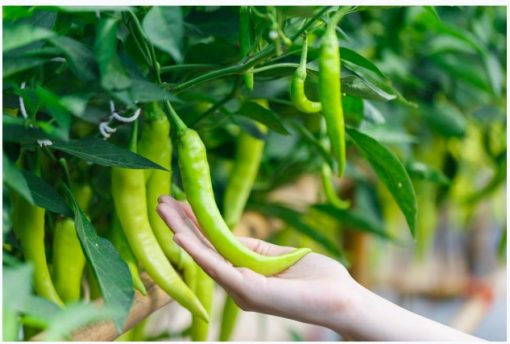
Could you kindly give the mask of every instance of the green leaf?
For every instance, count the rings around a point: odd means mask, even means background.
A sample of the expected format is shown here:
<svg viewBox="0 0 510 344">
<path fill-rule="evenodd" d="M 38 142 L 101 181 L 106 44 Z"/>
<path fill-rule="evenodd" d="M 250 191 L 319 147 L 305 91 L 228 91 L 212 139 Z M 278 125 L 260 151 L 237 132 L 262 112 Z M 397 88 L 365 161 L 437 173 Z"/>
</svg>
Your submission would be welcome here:
<svg viewBox="0 0 510 344">
<path fill-rule="evenodd" d="M 353 50 L 348 48 L 342 47 L 340 49 L 340 55 L 342 60 L 348 61 L 373 72 L 384 78 L 387 78 L 374 63 L 364 57 Z"/>
<path fill-rule="evenodd" d="M 347 95 L 342 98 L 342 106 L 344 113 L 346 123 L 347 123 L 353 126 L 358 126 L 364 118 L 364 101 L 360 98 Z"/>
<path fill-rule="evenodd" d="M 260 130 L 260 129 L 254 121 L 250 119 L 240 116 L 233 116 L 235 119 L 235 123 L 239 126 L 241 130 L 245 132 L 249 135 L 257 139 L 261 140 L 265 140 L 267 135 L 266 133 Z"/>
<path fill-rule="evenodd" d="M 415 236 L 416 226 L 416 215 L 417 209 L 415 192 L 409 176 L 405 168 L 399 159 L 389 150 L 374 139 L 367 135 L 353 128 L 347 128 L 347 132 L 355 144 L 363 153 L 380 179 L 387 188 L 403 213 L 409 226 L 412 235 Z"/>
<path fill-rule="evenodd" d="M 249 208 L 269 216 L 277 218 L 283 221 L 294 229 L 307 236 L 321 245 L 329 252 L 336 257 L 343 257 L 342 253 L 335 243 L 325 236 L 317 229 L 310 226 L 301 219 L 302 214 L 294 210 L 279 204 L 268 204 L 270 203 L 260 204 L 249 204 Z"/>
<path fill-rule="evenodd" d="M 110 307 L 103 306 L 100 308 L 90 303 L 78 303 L 67 305 L 66 307 L 51 318 L 51 322 L 46 331 L 45 332 L 44 341 L 65 341 L 69 339 L 72 332 L 90 324 L 114 319 L 119 316 L 120 312 Z"/>
<path fill-rule="evenodd" d="M 352 96 L 359 97 L 365 99 L 384 101 L 388 101 L 393 100 L 397 98 L 397 96 L 389 93 L 369 82 L 357 76 L 353 75 L 349 75 L 341 78 L 342 84 L 342 91 Z"/>
<path fill-rule="evenodd" d="M 393 143 L 397 144 L 406 143 L 413 143 L 418 142 L 418 139 L 404 131 L 404 128 L 400 127 L 397 127 L 393 124 L 381 124 L 375 125 L 367 122 L 363 122 L 359 129 L 361 131 L 367 135 L 373 138 L 381 143 Z"/>
<path fill-rule="evenodd" d="M 256 103 L 257 102 L 248 101 L 243 103 L 239 110 L 237 110 L 236 114 L 250 118 L 265 125 L 269 128 L 279 133 L 284 135 L 288 135 L 289 133 L 277 115 L 272 111 Z"/>
<path fill-rule="evenodd" d="M 49 54 L 50 50 L 43 48 L 41 49 L 37 49 L 37 51 L 14 51 L 4 54 L 3 67 L 3 77 L 6 78 L 12 75 L 22 71 L 36 67 L 46 63 L 50 62 Z"/>
<path fill-rule="evenodd" d="M 22 170 L 22 174 L 26 181 L 31 193 L 33 201 L 33 204 L 45 209 L 49 210 L 49 211 L 67 216 L 73 216 L 71 211 L 63 199 L 54 188 L 41 178 L 32 173 L 28 171 Z"/>
<path fill-rule="evenodd" d="M 61 308 L 52 302 L 48 300 L 38 296 L 29 295 L 25 300 L 20 306 L 18 310 L 19 311 L 24 314 L 24 318 L 29 317 L 32 323 L 37 323 L 38 327 L 45 328 L 50 324 L 54 316 L 57 315 Z"/>
<path fill-rule="evenodd" d="M 33 267 L 32 264 L 27 263 L 25 264 L 20 264 L 10 267 L 3 266 L 3 308 L 7 310 L 18 311 L 23 308 L 23 306 L 28 298 L 30 297 L 32 286 Z"/>
<path fill-rule="evenodd" d="M 421 162 L 415 161 L 414 162 L 410 162 L 406 164 L 406 168 L 411 178 L 419 180 L 424 180 L 436 183 L 442 185 L 450 185 L 450 179 L 441 171 L 433 168 Z"/>
<path fill-rule="evenodd" d="M 57 8 L 65 12 L 91 12 L 112 11 L 114 12 L 127 11 L 131 9 L 131 7 L 127 6 L 60 6 Z"/>
<path fill-rule="evenodd" d="M 98 23 L 96 37 L 94 52 L 97 60 L 101 76 L 101 83 L 104 88 L 109 90 L 114 89 L 123 89 L 131 86 L 132 81 L 123 69 L 116 52 L 117 42 L 117 35 L 119 19 L 115 18 L 106 18 L 108 19 L 103 19 Z"/>
<path fill-rule="evenodd" d="M 504 79 L 505 74 L 502 69 L 502 67 L 500 63 L 495 55 L 489 52 L 485 52 L 482 56 L 482 60 L 483 60 L 492 89 L 495 95 L 498 96 L 500 95 L 504 83 Z"/>
<path fill-rule="evenodd" d="M 440 21 L 440 18 L 434 6 L 423 6 L 424 9 L 431 14 L 438 20 Z"/>
<path fill-rule="evenodd" d="M 455 137 L 461 138 L 465 136 L 467 125 L 466 119 L 459 110 L 458 108 L 451 104 L 446 102 L 435 103 L 435 107 L 425 107 L 420 113 L 428 124 L 429 124 L 434 131 L 443 136 L 448 138 Z"/>
<path fill-rule="evenodd" d="M 182 62 L 182 52 L 181 54 L 183 35 L 184 35 L 183 18 L 181 8 L 177 6 L 153 6 L 144 18 L 142 25 L 149 41 L 157 47 L 168 53 L 178 62 Z"/>
<path fill-rule="evenodd" d="M 34 205 L 34 202 L 31 191 L 25 178 L 19 169 L 17 169 L 14 163 L 10 161 L 10 160 L 4 151 L 3 154 L 3 179 L 6 185 L 10 187 L 30 203 Z"/>
<path fill-rule="evenodd" d="M 381 227 L 379 225 L 368 220 L 367 217 L 360 213 L 360 211 L 355 211 L 343 209 L 330 204 L 316 204 L 312 207 L 328 215 L 342 224 L 343 228 L 351 230 L 366 232 L 373 234 L 381 238 L 397 242 L 399 242 L 399 240 L 388 233 Z"/>
<path fill-rule="evenodd" d="M 31 127 L 27 127 L 23 125 L 12 123 L 6 123 L 6 119 L 10 116 L 3 116 L 3 141 L 8 142 L 14 142 L 24 144 L 34 143 L 38 140 L 46 139 L 50 139 L 50 136 L 45 133 L 40 129 Z"/>
<path fill-rule="evenodd" d="M 21 24 L 15 23 L 7 22 L 3 24 L 3 52 L 5 53 L 9 51 L 29 44 L 38 41 L 48 39 L 55 36 L 55 33 L 42 27 L 38 27 L 26 24 Z"/>
<path fill-rule="evenodd" d="M 71 124 L 71 114 L 67 108 L 61 103 L 61 97 L 50 91 L 40 86 L 36 87 L 36 94 L 41 104 L 41 107 L 49 112 L 49 113 L 55 120 L 64 130 L 68 134 L 69 129 Z M 67 139 L 68 135 L 65 135 L 65 139 Z"/>
<path fill-rule="evenodd" d="M 84 160 L 104 166 L 116 166 L 137 169 L 147 169 L 151 168 L 156 169 L 167 170 L 155 163 L 145 158 L 138 154 L 132 152 L 126 148 L 119 147 L 99 138 L 93 137 L 88 137 L 78 140 L 74 140 L 66 142 L 55 140 L 48 148 L 62 151 L 80 158 Z"/>
<path fill-rule="evenodd" d="M 83 43 L 68 37 L 60 36 L 62 37 L 57 37 L 50 40 L 52 44 L 61 50 L 69 64 L 70 68 L 78 78 L 84 81 L 93 81 L 97 79 L 97 65 L 93 54 Z"/>
<path fill-rule="evenodd" d="M 97 235 L 96 230 L 87 217 L 78 205 L 71 191 L 66 188 L 75 215 L 74 219 L 76 230 L 82 246 L 85 255 L 92 268 L 97 279 L 106 305 L 114 309 L 119 311 L 115 318 L 115 323 L 118 331 L 121 332 L 134 299 L 134 288 L 130 272 L 125 262 L 123 261 L 111 242 Z"/>
</svg>

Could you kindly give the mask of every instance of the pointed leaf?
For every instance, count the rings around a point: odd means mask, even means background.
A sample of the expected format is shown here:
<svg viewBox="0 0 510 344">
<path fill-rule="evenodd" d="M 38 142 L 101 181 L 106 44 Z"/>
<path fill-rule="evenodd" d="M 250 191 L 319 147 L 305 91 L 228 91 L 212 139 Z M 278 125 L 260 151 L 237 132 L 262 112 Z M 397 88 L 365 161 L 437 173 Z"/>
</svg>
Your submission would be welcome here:
<svg viewBox="0 0 510 344">
<path fill-rule="evenodd" d="M 19 169 L 17 169 L 15 165 L 8 157 L 4 151 L 3 154 L 3 179 L 5 183 L 20 195 L 27 201 L 32 204 L 34 204 L 34 202 L 31 191 L 25 178 Z"/>
<path fill-rule="evenodd" d="M 166 169 L 155 163 L 145 158 L 138 154 L 132 152 L 126 148 L 119 147 L 101 139 L 94 137 L 89 137 L 81 139 L 66 142 L 60 141 L 54 141 L 52 145 L 48 146 L 49 148 L 62 151 L 93 163 L 104 166 L 117 166 L 138 169 L 147 169 L 151 168 L 165 170 Z"/>
<path fill-rule="evenodd" d="M 156 46 L 169 54 L 178 62 L 182 62 L 182 55 L 181 51 L 184 32 L 182 11 L 180 7 L 176 6 L 153 6 L 144 18 L 142 25 L 149 41 Z"/>
<path fill-rule="evenodd" d="M 60 36 L 50 40 L 52 44 L 61 50 L 69 64 L 70 68 L 77 77 L 85 81 L 92 81 L 97 79 L 97 65 L 93 54 L 83 43 L 68 37 Z"/>
<path fill-rule="evenodd" d="M 243 103 L 240 109 L 235 113 L 238 115 L 244 116 L 252 119 L 265 125 L 269 128 L 279 133 L 284 135 L 288 135 L 289 133 L 277 115 L 272 111 L 256 103 L 257 102 L 248 101 Z"/>
<path fill-rule="evenodd" d="M 340 49 L 340 55 L 342 60 L 348 61 L 373 72 L 384 78 L 387 78 L 380 70 L 376 65 L 366 58 L 359 54 L 353 50 L 348 48 L 342 47 Z"/>
<path fill-rule="evenodd" d="M 42 27 L 38 27 L 26 24 L 21 24 L 9 22 L 3 23 L 3 51 L 4 53 L 9 51 L 29 44 L 33 42 L 51 38 L 51 37 L 55 36 L 55 33 Z"/>
<path fill-rule="evenodd" d="M 30 190 L 34 202 L 33 204 L 45 209 L 49 210 L 49 211 L 67 216 L 73 216 L 71 211 L 63 199 L 55 189 L 44 180 L 31 172 L 27 171 L 21 171 L 24 177 Z"/>
<path fill-rule="evenodd" d="M 76 230 L 82 246 L 84 254 L 89 262 L 98 281 L 106 305 L 120 311 L 115 318 L 115 323 L 119 333 L 123 328 L 134 299 L 134 288 L 130 272 L 127 265 L 122 259 L 110 241 L 99 236 L 94 227 L 87 217 L 78 205 L 71 191 L 66 188 L 75 215 L 74 219 Z"/>
<path fill-rule="evenodd" d="M 355 144 L 363 153 L 380 179 L 385 185 L 403 213 L 409 226 L 411 233 L 414 238 L 416 227 L 416 215 L 417 209 L 415 192 L 409 176 L 405 168 L 399 159 L 389 150 L 373 138 L 353 128 L 347 128 L 347 132 Z"/>
<path fill-rule="evenodd" d="M 381 227 L 377 224 L 370 221 L 364 216 L 355 211 L 342 209 L 330 204 L 317 204 L 312 207 L 330 216 L 340 222 L 346 229 L 367 232 L 375 235 L 381 238 L 397 242 L 399 242 L 399 240 L 388 233 Z"/>
</svg>

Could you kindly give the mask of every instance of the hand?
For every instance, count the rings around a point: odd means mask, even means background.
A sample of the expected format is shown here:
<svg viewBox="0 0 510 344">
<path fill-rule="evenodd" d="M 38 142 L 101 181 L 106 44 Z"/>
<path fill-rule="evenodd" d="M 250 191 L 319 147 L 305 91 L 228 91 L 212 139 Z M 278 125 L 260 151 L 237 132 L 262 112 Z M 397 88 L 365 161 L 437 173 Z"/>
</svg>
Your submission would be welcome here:
<svg viewBox="0 0 510 344">
<path fill-rule="evenodd" d="M 260 312 L 320 325 L 339 330 L 339 320 L 349 308 L 349 303 L 359 286 L 351 277 L 343 266 L 336 261 L 320 254 L 309 253 L 291 267 L 275 276 L 267 277 L 246 268 L 236 268 L 217 253 L 201 232 L 198 223 L 189 205 L 167 196 L 161 196 L 157 210 L 161 217 L 174 232 L 174 241 L 189 253 L 196 262 L 232 296 L 235 301 L 243 310 Z M 269 256 L 286 254 L 295 248 L 274 245 L 260 240 L 239 236 L 240 241 L 249 248 L 260 254 Z"/>
</svg>

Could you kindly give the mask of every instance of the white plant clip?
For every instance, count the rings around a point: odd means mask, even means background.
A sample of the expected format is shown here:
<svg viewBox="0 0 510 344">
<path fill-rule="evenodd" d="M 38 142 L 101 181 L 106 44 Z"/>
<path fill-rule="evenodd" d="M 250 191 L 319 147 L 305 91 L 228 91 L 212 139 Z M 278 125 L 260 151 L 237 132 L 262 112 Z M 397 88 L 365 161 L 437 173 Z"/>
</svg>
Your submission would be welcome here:
<svg viewBox="0 0 510 344">
<path fill-rule="evenodd" d="M 116 112 L 112 112 L 112 118 L 120 122 L 127 123 L 129 123 L 135 121 L 139 116 L 141 112 L 141 110 L 139 107 L 132 116 L 128 117 L 124 117 L 120 115 Z"/>
<path fill-rule="evenodd" d="M 108 122 L 101 122 L 99 125 L 99 130 L 102 136 L 106 139 L 110 137 L 112 132 L 113 134 L 116 130 L 116 128 L 111 128 L 108 124 Z"/>
<path fill-rule="evenodd" d="M 123 117 L 116 111 L 114 102 L 111 99 L 109 102 L 110 112 L 111 114 L 107 122 L 101 122 L 99 125 L 99 130 L 104 139 L 110 138 L 112 132 L 113 134 L 117 129 L 109 126 L 110 122 L 114 120 L 124 123 L 129 123 L 135 121 L 140 116 L 141 110 L 139 107 L 132 116 L 128 117 Z"/>
<path fill-rule="evenodd" d="M 27 114 L 23 98 L 22 96 L 19 96 L 19 104 L 21 115 L 26 119 L 28 118 L 28 114 Z M 24 89 L 25 87 L 25 82 L 22 82 L 20 86 L 21 89 Z"/>
<path fill-rule="evenodd" d="M 54 143 L 51 140 L 47 139 L 43 139 L 41 140 L 37 140 L 37 144 L 38 143 L 40 147 L 46 146 L 50 146 Z"/>
</svg>

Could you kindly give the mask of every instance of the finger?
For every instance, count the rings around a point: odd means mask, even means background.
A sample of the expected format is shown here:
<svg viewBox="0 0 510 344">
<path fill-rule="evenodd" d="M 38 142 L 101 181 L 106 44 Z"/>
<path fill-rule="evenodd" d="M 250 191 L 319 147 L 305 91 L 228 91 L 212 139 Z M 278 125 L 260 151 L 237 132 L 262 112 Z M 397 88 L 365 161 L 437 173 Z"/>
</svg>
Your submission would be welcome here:
<svg viewBox="0 0 510 344">
<path fill-rule="evenodd" d="M 179 205 L 180 207 L 184 212 L 195 224 L 199 229 L 200 227 L 200 226 L 196 217 L 190 205 L 187 201 L 179 201 L 175 200 L 175 203 Z"/>
<path fill-rule="evenodd" d="M 200 229 L 200 226 L 192 209 L 188 202 L 184 201 L 178 201 L 172 197 L 167 195 L 163 195 L 158 198 L 158 202 L 163 203 L 179 208 L 180 212 L 186 214 L 189 218 L 195 225 L 197 227 Z"/>
<path fill-rule="evenodd" d="M 201 241 L 203 245 L 207 247 L 211 247 L 210 243 L 196 227 L 192 221 L 185 221 L 189 218 L 185 215 L 183 216 L 182 212 L 173 204 L 169 204 L 165 202 L 158 204 L 157 211 L 160 216 L 175 234 L 183 233 L 195 236 Z"/>
<path fill-rule="evenodd" d="M 175 242 L 184 249 L 207 274 L 221 285 L 226 290 L 232 293 L 237 293 L 242 290 L 243 280 L 243 275 L 239 270 L 235 268 L 213 249 L 203 247 L 196 236 L 189 235 L 188 233 L 177 233 L 174 238 Z"/>
<path fill-rule="evenodd" d="M 245 237 L 239 236 L 238 239 L 246 246 L 253 251 L 262 255 L 269 256 L 277 256 L 285 254 L 295 250 L 295 248 L 291 247 L 275 245 L 262 240 L 249 237 Z"/>
</svg>

